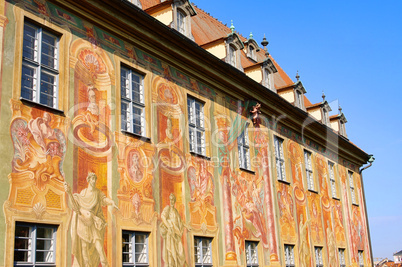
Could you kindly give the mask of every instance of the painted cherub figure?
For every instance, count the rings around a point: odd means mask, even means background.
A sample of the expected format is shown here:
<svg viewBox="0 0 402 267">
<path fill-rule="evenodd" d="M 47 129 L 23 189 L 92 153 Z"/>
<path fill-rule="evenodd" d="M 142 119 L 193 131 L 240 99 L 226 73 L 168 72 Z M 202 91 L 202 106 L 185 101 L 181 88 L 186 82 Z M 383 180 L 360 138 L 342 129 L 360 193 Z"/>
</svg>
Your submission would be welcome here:
<svg viewBox="0 0 402 267">
<path fill-rule="evenodd" d="M 261 114 L 260 107 L 261 109 L 261 105 L 260 103 L 256 103 L 258 104 L 254 105 L 250 111 L 251 115 L 251 117 L 254 127 L 259 127 L 259 126 L 261 122 L 260 115 L 258 114 Z"/>
</svg>

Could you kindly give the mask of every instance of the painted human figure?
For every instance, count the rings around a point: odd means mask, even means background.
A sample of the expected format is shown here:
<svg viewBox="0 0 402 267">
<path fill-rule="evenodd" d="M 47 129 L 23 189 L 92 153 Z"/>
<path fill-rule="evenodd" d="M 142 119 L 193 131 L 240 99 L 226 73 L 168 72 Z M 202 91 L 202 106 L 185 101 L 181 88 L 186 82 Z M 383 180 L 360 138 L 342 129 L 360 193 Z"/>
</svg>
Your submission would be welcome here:
<svg viewBox="0 0 402 267">
<path fill-rule="evenodd" d="M 87 108 L 87 112 L 88 111 L 93 115 L 98 116 L 99 114 L 99 108 L 96 102 L 96 95 L 93 86 L 89 86 L 88 89 L 88 94 L 89 104 Z"/>
<path fill-rule="evenodd" d="M 141 165 L 140 156 L 138 152 L 134 152 L 131 156 L 131 165 L 129 168 L 129 173 L 131 177 L 135 182 L 139 182 L 141 181 L 143 177 L 143 173 L 141 169 Z"/>
<path fill-rule="evenodd" d="M 103 247 L 106 222 L 103 215 L 102 206 L 112 206 L 118 209 L 113 200 L 107 198 L 103 192 L 96 187 L 97 176 L 93 173 L 89 172 L 87 177 L 88 187 L 84 189 L 79 193 L 72 194 L 70 186 L 66 183 L 64 185 L 65 191 L 68 193 L 73 209 L 72 219 L 70 224 L 74 259 L 73 266 L 88 267 L 98 267 L 100 261 L 102 267 L 109 266 Z"/>
<path fill-rule="evenodd" d="M 308 224 L 310 220 L 305 220 L 307 221 L 303 223 L 303 214 L 300 214 L 299 231 L 299 248 L 300 265 L 301 267 L 305 267 L 309 266 L 309 253 L 310 255 L 307 238 Z"/>
<path fill-rule="evenodd" d="M 175 195 L 173 193 L 169 195 L 170 205 L 166 206 L 163 210 L 161 216 L 161 233 L 164 240 L 163 257 L 166 266 L 171 267 L 183 267 L 183 265 L 187 265 L 183 246 L 182 241 L 182 237 L 185 227 L 190 231 L 190 227 L 185 224 L 182 220 L 178 211 L 174 206 L 176 201 Z"/>
<path fill-rule="evenodd" d="M 34 139 L 38 145 L 42 148 L 43 152 L 46 152 L 46 146 L 45 139 L 55 140 L 56 138 L 54 130 L 50 127 L 49 123 L 51 122 L 51 117 L 49 113 L 46 112 L 43 114 L 43 118 L 39 117 L 30 121 L 28 124 L 28 127 L 31 132 Z"/>
<path fill-rule="evenodd" d="M 329 266 L 336 266 L 336 253 L 335 255 L 336 248 L 336 244 L 335 237 L 333 231 L 330 230 L 329 226 L 326 229 L 327 238 L 328 242 L 328 246 L 329 262 Z M 328 222 L 327 220 L 327 225 L 329 225 L 329 220 Z"/>
</svg>

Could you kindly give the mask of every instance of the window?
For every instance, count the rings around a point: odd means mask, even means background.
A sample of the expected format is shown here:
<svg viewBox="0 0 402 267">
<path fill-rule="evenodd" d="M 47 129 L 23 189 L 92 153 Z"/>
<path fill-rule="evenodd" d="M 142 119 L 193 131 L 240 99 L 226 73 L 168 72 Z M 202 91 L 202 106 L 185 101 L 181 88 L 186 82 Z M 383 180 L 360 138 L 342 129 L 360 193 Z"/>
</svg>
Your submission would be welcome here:
<svg viewBox="0 0 402 267">
<path fill-rule="evenodd" d="M 338 197 L 337 194 L 336 184 L 334 170 L 334 163 L 330 162 L 328 162 L 329 173 L 330 183 L 332 195 L 333 198 L 337 198 Z"/>
<path fill-rule="evenodd" d="M 305 108 L 304 107 L 303 103 L 304 99 L 303 98 L 303 94 L 300 90 L 296 90 L 295 92 L 296 100 L 296 106 L 300 108 L 301 109 Z"/>
<path fill-rule="evenodd" d="M 212 248 L 211 246 L 212 240 L 211 238 L 201 237 L 194 237 L 194 252 L 195 266 L 200 266 L 204 267 L 213 266 L 212 261 Z"/>
<path fill-rule="evenodd" d="M 185 25 L 185 23 L 186 15 L 182 12 L 178 10 L 177 11 L 177 29 L 180 33 L 184 34 L 186 33 L 185 28 L 186 23 Z"/>
<path fill-rule="evenodd" d="M 122 256 L 123 266 L 149 266 L 148 251 L 148 238 L 149 234 L 143 232 L 123 231 L 122 236 Z"/>
<path fill-rule="evenodd" d="M 343 121 L 339 121 L 339 134 L 343 136 L 346 136 L 345 123 Z"/>
<path fill-rule="evenodd" d="M 323 108 L 322 111 L 322 115 L 323 115 L 322 119 L 322 123 L 326 125 L 330 124 L 329 123 L 328 110 L 325 108 Z"/>
<path fill-rule="evenodd" d="M 355 195 L 354 182 L 353 176 L 353 172 L 349 171 L 348 172 L 348 173 L 350 189 L 352 204 L 357 204 Z"/>
<path fill-rule="evenodd" d="M 323 262 L 322 247 L 315 247 L 315 266 L 318 267 L 323 267 Z"/>
<path fill-rule="evenodd" d="M 258 261 L 258 253 L 257 248 L 258 242 L 246 241 L 245 244 L 245 251 L 246 257 L 247 267 L 258 266 L 259 266 Z"/>
<path fill-rule="evenodd" d="M 14 261 L 14 265 L 33 266 L 56 266 L 56 234 L 57 228 L 56 226 L 41 224 L 35 224 L 21 223 L 17 222 L 15 229 Z"/>
<path fill-rule="evenodd" d="M 338 251 L 339 261 L 340 267 L 346 267 L 345 254 L 345 249 L 339 249 Z"/>
<path fill-rule="evenodd" d="M 279 138 L 280 137 L 275 136 L 274 140 L 275 150 L 276 167 L 277 173 L 277 179 L 282 181 L 286 181 L 285 166 L 285 161 L 283 151 L 283 139 Z"/>
<path fill-rule="evenodd" d="M 121 126 L 122 130 L 133 133 L 138 135 L 145 136 L 145 115 L 144 88 L 143 84 L 144 76 L 143 76 L 128 68 L 122 67 L 121 70 Z"/>
<path fill-rule="evenodd" d="M 305 164 L 306 176 L 308 189 L 314 191 L 315 189 L 313 174 L 312 164 L 311 159 L 311 153 L 305 150 L 304 152 Z"/>
<path fill-rule="evenodd" d="M 249 144 L 248 133 L 248 129 L 247 125 L 243 132 L 239 135 L 238 140 L 239 163 L 241 169 L 242 168 L 245 169 L 250 170 L 250 157 Z"/>
<path fill-rule="evenodd" d="M 205 139 L 204 116 L 204 104 L 197 100 L 189 96 L 187 100 L 188 108 L 189 134 L 190 152 L 205 156 L 206 151 L 205 148 Z"/>
<path fill-rule="evenodd" d="M 58 66 L 59 62 L 58 55 L 58 48 L 59 38 L 55 35 L 42 28 L 29 23 L 24 23 L 23 48 L 22 70 L 21 87 L 21 98 L 36 102 L 53 108 L 58 108 Z"/>
<path fill-rule="evenodd" d="M 228 58 L 229 56 L 229 64 L 235 67 L 236 67 L 236 49 L 231 45 L 229 45 Z"/>
<path fill-rule="evenodd" d="M 363 251 L 359 250 L 358 253 L 359 263 L 359 267 L 364 267 L 364 262 Z"/>
<path fill-rule="evenodd" d="M 270 71 L 266 68 L 264 68 L 263 83 L 263 85 L 269 89 L 273 90 L 271 83 L 271 75 Z"/>
<path fill-rule="evenodd" d="M 294 246 L 292 245 L 285 245 L 285 261 L 286 267 L 293 267 L 295 266 L 294 253 Z"/>
</svg>

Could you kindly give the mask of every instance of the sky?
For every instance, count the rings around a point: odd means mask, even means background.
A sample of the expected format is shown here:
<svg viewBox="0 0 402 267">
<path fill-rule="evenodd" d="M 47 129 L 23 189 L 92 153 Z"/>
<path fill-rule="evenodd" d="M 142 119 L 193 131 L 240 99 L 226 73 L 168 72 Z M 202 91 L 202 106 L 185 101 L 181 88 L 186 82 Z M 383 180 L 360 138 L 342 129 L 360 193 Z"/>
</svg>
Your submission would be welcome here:
<svg viewBox="0 0 402 267">
<path fill-rule="evenodd" d="M 247 38 L 251 31 L 254 39 L 260 44 L 265 33 L 268 42 L 268 51 L 289 76 L 295 81 L 295 76 L 298 71 L 310 101 L 314 103 L 322 101 L 321 95 L 324 91 L 328 102 L 339 103 L 347 119 L 346 129 L 349 140 L 376 158 L 373 166 L 363 171 L 363 176 L 373 253 L 374 257 L 393 259 L 393 253 L 402 250 L 402 211 L 402 187 L 402 175 L 399 168 L 402 164 L 402 115 L 399 109 L 402 104 L 402 22 L 400 14 L 402 13 L 402 0 L 367 0 L 363 1 L 351 0 L 256 0 L 252 1 L 224 0 L 215 1 L 193 0 L 194 4 L 229 26 L 232 19 L 236 31 Z M 336 105 L 333 110 L 337 111 Z"/>
</svg>

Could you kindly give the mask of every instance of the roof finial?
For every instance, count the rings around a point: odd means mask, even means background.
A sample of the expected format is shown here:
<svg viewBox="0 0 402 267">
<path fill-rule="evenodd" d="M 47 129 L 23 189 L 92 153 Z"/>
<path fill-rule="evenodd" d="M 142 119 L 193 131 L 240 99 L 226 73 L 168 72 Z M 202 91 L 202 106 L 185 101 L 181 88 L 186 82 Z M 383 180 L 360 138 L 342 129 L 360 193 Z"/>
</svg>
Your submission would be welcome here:
<svg viewBox="0 0 402 267">
<path fill-rule="evenodd" d="M 252 32 L 250 32 L 249 39 L 253 39 L 253 35 Z"/>
<path fill-rule="evenodd" d="M 264 33 L 263 42 L 262 40 L 261 44 L 264 48 L 266 57 L 268 58 L 269 54 L 269 53 L 266 46 L 269 44 L 269 43 L 266 38 Z"/>
<path fill-rule="evenodd" d="M 235 28 L 233 24 L 233 20 L 231 20 L 231 24 L 230 28 L 232 32 L 233 34 L 235 29 Z"/>
<path fill-rule="evenodd" d="M 339 109 L 339 114 L 342 114 L 342 108 L 340 104 L 339 103 L 338 111 Z"/>
<path fill-rule="evenodd" d="M 298 69 L 295 77 L 297 80 L 298 82 L 300 78 L 298 71 Z"/>
<path fill-rule="evenodd" d="M 322 95 L 323 101 L 324 102 L 326 97 L 324 91 L 322 91 Z"/>
</svg>

